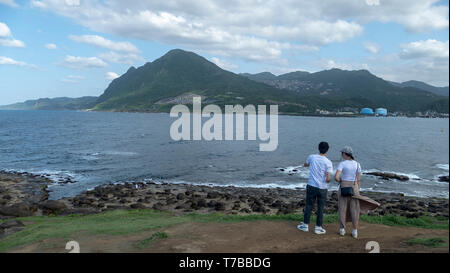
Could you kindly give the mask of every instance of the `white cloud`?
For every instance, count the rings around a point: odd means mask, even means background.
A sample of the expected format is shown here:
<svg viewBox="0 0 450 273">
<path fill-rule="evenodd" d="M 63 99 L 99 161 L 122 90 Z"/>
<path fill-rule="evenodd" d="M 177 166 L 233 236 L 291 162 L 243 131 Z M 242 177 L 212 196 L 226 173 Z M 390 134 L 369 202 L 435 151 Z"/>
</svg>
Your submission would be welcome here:
<svg viewBox="0 0 450 273">
<path fill-rule="evenodd" d="M 376 6 L 380 5 L 380 0 L 365 0 L 366 4 L 370 6 Z"/>
<path fill-rule="evenodd" d="M 10 47 L 25 47 L 25 43 L 19 40 L 14 39 L 10 30 L 8 26 L 4 23 L 0 22 L 0 44 L 1 46 Z"/>
<path fill-rule="evenodd" d="M 24 42 L 20 41 L 21 40 L 11 39 L 0 39 L 0 44 L 1 46 L 10 47 L 25 47 L 25 46 Z"/>
<path fill-rule="evenodd" d="M 212 57 L 214 58 L 211 58 L 211 61 L 221 68 L 226 70 L 230 70 L 237 69 L 238 67 L 237 65 L 230 63 L 226 61 L 220 59 L 216 57 Z"/>
<path fill-rule="evenodd" d="M 11 36 L 11 32 L 8 26 L 4 23 L 0 22 L 0 37 L 9 37 Z"/>
<path fill-rule="evenodd" d="M 60 82 L 69 83 L 79 83 L 79 81 L 77 80 L 64 78 L 60 80 L 62 81 Z"/>
<path fill-rule="evenodd" d="M 379 55 L 368 58 L 369 63 L 371 67 L 371 71 L 385 79 L 398 82 L 402 82 L 410 80 L 419 80 L 437 86 L 448 86 L 449 82 L 449 41 L 441 41 L 431 39 L 427 40 L 422 40 L 400 45 L 400 52 L 387 55 Z"/>
<path fill-rule="evenodd" d="M 378 45 L 375 43 L 370 42 L 366 42 L 365 44 L 364 42 L 364 46 L 367 51 L 371 53 L 375 54 L 379 53 L 380 49 L 379 45 Z"/>
<path fill-rule="evenodd" d="M 128 42 L 115 42 L 104 38 L 98 35 L 85 35 L 79 36 L 73 35 L 69 35 L 69 38 L 74 41 L 81 43 L 86 43 L 97 47 L 109 49 L 115 51 L 129 53 L 138 53 L 140 52 L 138 48 L 132 44 Z"/>
<path fill-rule="evenodd" d="M 66 4 L 70 6 L 79 6 L 80 4 L 80 0 L 65 0 Z"/>
<path fill-rule="evenodd" d="M 92 68 L 105 67 L 108 65 L 104 61 L 96 57 L 82 57 L 67 55 L 64 60 L 63 65 L 70 68 Z"/>
<path fill-rule="evenodd" d="M 106 79 L 111 81 L 119 77 L 119 75 L 117 73 L 113 72 L 107 72 L 105 75 L 105 77 Z"/>
<path fill-rule="evenodd" d="M 312 21 L 306 24 L 304 30 L 298 30 L 299 32 L 303 32 L 303 37 L 299 38 L 309 44 L 323 45 L 335 42 L 343 42 L 361 34 L 363 32 L 363 28 L 359 24 L 352 22 L 350 23 L 343 20 L 339 20 L 335 22 L 317 21 Z"/>
<path fill-rule="evenodd" d="M 26 67 L 31 68 L 37 68 L 35 65 L 29 64 L 25 62 L 21 61 L 18 61 L 8 57 L 2 56 L 0 56 L 0 65 L 13 65 Z"/>
<path fill-rule="evenodd" d="M 323 69 L 331 69 L 335 68 L 345 70 L 360 70 L 362 69 L 369 70 L 369 65 L 366 63 L 344 63 L 336 62 L 333 60 L 321 60 L 319 66 Z"/>
<path fill-rule="evenodd" d="M 51 0 L 35 1 L 34 5 L 74 19 L 79 23 L 95 31 L 109 33 L 123 37 L 162 42 L 179 46 L 189 50 L 204 52 L 223 57 L 240 57 L 248 60 L 261 62 L 272 61 L 279 61 L 285 51 L 289 50 L 312 51 L 318 50 L 318 46 L 336 42 L 343 42 L 362 33 L 362 27 L 350 18 L 346 19 L 336 18 L 322 19 L 322 15 L 310 11 L 311 1 L 287 2 L 281 5 L 274 2 L 246 1 L 245 3 L 238 1 L 227 2 L 204 0 L 188 4 L 182 1 L 170 1 L 166 2 L 156 1 L 143 2 L 139 1 L 129 1 L 125 2 L 112 0 L 105 4 L 95 1 L 82 1 L 78 7 L 70 7 L 63 1 Z M 100 37 L 71 36 L 73 40 L 88 42 L 97 46 L 107 48 L 113 51 L 119 51 L 116 47 L 110 46 L 116 42 L 109 41 L 109 47 Z"/>
<path fill-rule="evenodd" d="M 326 60 L 324 63 L 323 68 L 328 69 L 338 68 L 339 69 L 349 70 L 350 68 L 351 67 L 347 65 L 342 63 L 337 63 L 333 60 Z"/>
<path fill-rule="evenodd" d="M 0 4 L 9 5 L 7 6 L 14 7 L 18 7 L 20 6 L 16 3 L 15 2 L 14 0 L 0 0 Z"/>
<path fill-rule="evenodd" d="M 85 77 L 84 76 L 76 75 L 68 75 L 67 77 L 71 79 L 84 79 Z"/>
<path fill-rule="evenodd" d="M 70 83 L 78 83 L 85 78 L 84 76 L 76 75 L 69 75 L 65 78 L 61 79 L 61 82 Z"/>
<path fill-rule="evenodd" d="M 30 4 L 32 7 L 43 8 L 47 8 L 47 4 L 43 1 L 33 0 L 31 0 Z"/>
<path fill-rule="evenodd" d="M 429 58 L 443 58 L 448 60 L 449 56 L 449 41 L 443 42 L 437 40 L 431 39 L 423 40 L 401 45 L 402 50 L 399 56 L 404 59 Z"/>
<path fill-rule="evenodd" d="M 126 64 L 130 65 L 140 61 L 144 61 L 144 59 L 140 56 L 136 54 L 131 53 L 127 53 L 123 54 L 112 51 L 108 52 L 99 54 L 99 57 L 103 60 L 107 62 L 118 63 Z"/>
<path fill-rule="evenodd" d="M 52 50 L 58 49 L 57 48 L 57 46 L 56 45 L 52 43 L 49 43 L 45 45 L 46 48 Z"/>
</svg>

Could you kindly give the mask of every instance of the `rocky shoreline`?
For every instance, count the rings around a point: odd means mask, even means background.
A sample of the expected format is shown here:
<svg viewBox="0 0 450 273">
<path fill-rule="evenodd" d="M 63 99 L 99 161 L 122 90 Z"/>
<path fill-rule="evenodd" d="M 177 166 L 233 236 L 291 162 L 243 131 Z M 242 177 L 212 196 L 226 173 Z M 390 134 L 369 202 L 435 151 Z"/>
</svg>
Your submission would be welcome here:
<svg viewBox="0 0 450 273">
<path fill-rule="evenodd" d="M 0 171 L 0 220 L 5 220 L 0 225 L 0 239 L 24 228 L 23 223 L 13 218 L 20 217 L 46 215 L 63 215 L 80 214 L 84 215 L 119 209 L 153 209 L 159 211 L 170 211 L 176 215 L 193 213 L 254 214 L 285 214 L 302 213 L 305 206 L 305 190 L 301 189 L 263 188 L 221 187 L 200 186 L 187 184 L 177 184 L 146 182 L 138 182 L 118 184 L 105 184 L 88 191 L 85 191 L 74 197 L 57 200 L 49 200 L 48 185 L 55 183 L 45 175 L 36 175 L 28 173 L 8 172 Z M 381 206 L 368 215 L 394 215 L 415 218 L 425 215 L 449 218 L 448 199 L 411 197 L 396 193 L 363 192 L 363 194 L 379 202 Z M 336 213 L 338 206 L 338 197 L 336 191 L 329 191 L 324 214 Z"/>
<path fill-rule="evenodd" d="M 87 214 L 119 209 L 140 209 L 149 208 L 161 211 L 171 211 L 176 214 L 220 212 L 226 214 L 279 214 L 302 213 L 305 206 L 305 191 L 301 189 L 225 187 L 198 186 L 187 184 L 178 184 L 143 182 L 138 182 L 119 184 L 105 184 L 71 198 L 63 198 L 59 200 L 48 200 L 48 191 L 47 186 L 53 182 L 44 175 L 35 175 L 27 173 L 14 173 L 0 172 L 0 219 L 37 215 L 50 215 Z M 370 212 L 371 215 L 397 215 L 415 218 L 424 215 L 437 216 L 449 218 L 448 199 L 411 197 L 396 193 L 363 192 L 363 194 L 379 202 L 381 206 L 375 210 Z M 337 195 L 336 191 L 330 191 L 325 209 L 326 214 L 337 213 Z"/>
</svg>

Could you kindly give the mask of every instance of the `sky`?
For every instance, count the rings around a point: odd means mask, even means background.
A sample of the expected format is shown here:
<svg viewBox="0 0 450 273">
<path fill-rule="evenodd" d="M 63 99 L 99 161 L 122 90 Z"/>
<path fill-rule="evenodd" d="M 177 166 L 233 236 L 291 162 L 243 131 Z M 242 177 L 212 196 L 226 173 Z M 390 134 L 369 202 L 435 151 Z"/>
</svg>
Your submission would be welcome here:
<svg viewBox="0 0 450 273">
<path fill-rule="evenodd" d="M 215 63 L 222 68 L 237 73 L 256 73 L 268 71 L 276 75 L 299 70 L 313 72 L 334 68 L 349 70 L 365 69 L 386 80 L 401 82 L 411 80 L 418 80 L 437 86 L 449 86 L 449 1 L 425 0 L 274 0 L 270 1 L 254 0 L 197 0 L 193 1 L 161 0 L 104 0 L 0 0 L 0 106 L 36 98 L 100 96 L 111 81 L 126 72 L 130 66 L 138 67 L 160 57 L 170 50 L 178 48 L 194 52 Z"/>
</svg>

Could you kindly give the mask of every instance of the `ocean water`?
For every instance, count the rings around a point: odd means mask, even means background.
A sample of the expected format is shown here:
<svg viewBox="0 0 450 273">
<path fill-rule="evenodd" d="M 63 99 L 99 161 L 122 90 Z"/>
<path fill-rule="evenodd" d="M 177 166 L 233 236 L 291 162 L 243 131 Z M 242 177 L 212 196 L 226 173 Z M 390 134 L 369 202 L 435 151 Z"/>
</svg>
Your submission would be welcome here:
<svg viewBox="0 0 450 273">
<path fill-rule="evenodd" d="M 65 196 L 73 196 L 82 191 L 104 183 L 132 181 L 163 181 L 173 183 L 188 183 L 210 185 L 225 185 L 261 187 L 306 188 L 308 169 L 301 167 L 308 155 L 317 152 L 317 144 L 321 141 L 328 141 L 331 147 L 328 156 L 336 168 L 340 160 L 339 149 L 347 144 L 353 147 L 356 157 L 365 172 L 378 170 L 410 176 L 410 181 L 385 180 L 362 174 L 362 190 L 386 192 L 398 192 L 413 196 L 431 196 L 448 198 L 449 187 L 448 183 L 438 181 L 438 176 L 449 174 L 449 119 L 387 118 L 366 117 L 362 118 L 340 118 L 279 116 L 279 145 L 275 152 L 259 152 L 259 141 L 173 141 L 170 137 L 169 127 L 175 119 L 166 114 L 59 111 L 0 111 L 0 170 L 26 171 L 38 174 L 47 174 L 56 182 L 51 185 L 51 198 L 56 199 Z M 62 184 L 59 179 L 72 178 L 74 183 Z M 332 182 L 329 189 L 337 189 L 337 182 Z"/>
</svg>

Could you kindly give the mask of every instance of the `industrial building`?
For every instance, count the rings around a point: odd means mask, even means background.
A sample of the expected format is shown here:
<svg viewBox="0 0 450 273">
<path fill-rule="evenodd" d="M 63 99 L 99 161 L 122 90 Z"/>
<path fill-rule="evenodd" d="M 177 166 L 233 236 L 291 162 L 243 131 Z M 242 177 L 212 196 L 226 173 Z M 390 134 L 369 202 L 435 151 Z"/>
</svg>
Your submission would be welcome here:
<svg viewBox="0 0 450 273">
<path fill-rule="evenodd" d="M 387 114 L 387 109 L 383 108 L 377 108 L 375 111 L 376 115 L 386 116 Z"/>
<path fill-rule="evenodd" d="M 372 115 L 374 114 L 373 109 L 369 108 L 362 108 L 360 112 L 361 114 L 368 115 Z"/>
</svg>

